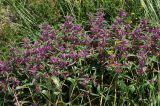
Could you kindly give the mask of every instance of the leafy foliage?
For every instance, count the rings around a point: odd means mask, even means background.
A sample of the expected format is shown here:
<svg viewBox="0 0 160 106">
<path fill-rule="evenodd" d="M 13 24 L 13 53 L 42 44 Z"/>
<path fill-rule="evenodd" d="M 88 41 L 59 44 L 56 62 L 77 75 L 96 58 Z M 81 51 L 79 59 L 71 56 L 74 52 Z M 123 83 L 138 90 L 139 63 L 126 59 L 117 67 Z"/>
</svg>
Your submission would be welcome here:
<svg viewBox="0 0 160 106">
<path fill-rule="evenodd" d="M 141 19 L 140 24 L 135 26 L 128 22 L 128 20 L 125 11 L 121 9 L 113 23 L 109 27 L 104 17 L 105 16 L 104 12 L 100 10 L 89 18 L 89 24 L 85 26 L 74 24 L 74 18 L 70 16 L 65 16 L 65 22 L 57 27 L 60 28 L 55 29 L 50 25 L 46 23 L 41 26 L 40 35 L 38 39 L 33 41 L 29 39 L 24 39 L 19 46 L 11 49 L 10 58 L 6 61 L 0 61 L 1 82 L 2 94 L 5 94 L 3 102 L 6 105 L 11 104 L 18 105 L 93 105 L 98 105 L 102 106 L 109 105 L 157 105 L 157 86 L 157 75 L 159 68 L 159 53 L 160 27 L 153 27 L 149 25 L 146 19 Z"/>
</svg>

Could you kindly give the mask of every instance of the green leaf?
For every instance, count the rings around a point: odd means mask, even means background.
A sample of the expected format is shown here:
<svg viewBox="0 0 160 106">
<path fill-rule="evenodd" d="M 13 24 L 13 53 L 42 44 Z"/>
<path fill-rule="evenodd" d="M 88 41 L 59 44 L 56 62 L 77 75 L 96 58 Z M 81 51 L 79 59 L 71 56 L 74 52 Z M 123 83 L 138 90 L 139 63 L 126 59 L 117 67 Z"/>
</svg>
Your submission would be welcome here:
<svg viewBox="0 0 160 106">
<path fill-rule="evenodd" d="M 119 85 L 120 89 L 124 92 L 126 92 L 127 88 L 127 87 L 124 81 L 119 81 Z"/>
<path fill-rule="evenodd" d="M 134 91 L 136 90 L 134 85 L 129 85 L 129 89 L 131 92 L 132 93 L 136 92 Z"/>
<path fill-rule="evenodd" d="M 73 83 L 71 84 L 75 84 L 76 82 L 76 80 L 70 77 L 68 77 L 67 80 L 71 82 Z"/>
<path fill-rule="evenodd" d="M 42 90 L 42 94 L 43 94 L 49 98 L 49 94 L 47 90 Z"/>
<path fill-rule="evenodd" d="M 160 40 L 157 42 L 158 46 L 160 46 Z"/>
<path fill-rule="evenodd" d="M 128 54 L 128 57 L 136 57 L 136 55 L 134 54 Z"/>
<path fill-rule="evenodd" d="M 23 104 L 31 103 L 29 101 L 21 101 L 22 105 Z"/>
<path fill-rule="evenodd" d="M 158 102 L 160 102 L 160 95 L 158 95 Z"/>
<path fill-rule="evenodd" d="M 155 56 L 153 56 L 149 59 L 153 62 L 158 62 L 157 57 Z"/>
<path fill-rule="evenodd" d="M 34 84 L 31 83 L 27 83 L 29 84 L 26 84 L 22 86 L 18 86 L 17 85 L 16 90 L 27 88 L 32 85 Z"/>
<path fill-rule="evenodd" d="M 99 83 L 97 89 L 100 94 L 101 92 L 100 85 Z"/>
<path fill-rule="evenodd" d="M 60 88 L 60 84 L 61 86 L 59 79 L 57 77 L 53 76 L 51 78 L 53 82 L 56 86 L 59 90 Z"/>
<path fill-rule="evenodd" d="M 151 91 L 154 91 L 156 89 L 154 85 L 152 84 L 150 84 L 149 87 Z"/>
<path fill-rule="evenodd" d="M 54 92 L 55 96 L 56 95 L 60 94 L 60 92 Z"/>
</svg>

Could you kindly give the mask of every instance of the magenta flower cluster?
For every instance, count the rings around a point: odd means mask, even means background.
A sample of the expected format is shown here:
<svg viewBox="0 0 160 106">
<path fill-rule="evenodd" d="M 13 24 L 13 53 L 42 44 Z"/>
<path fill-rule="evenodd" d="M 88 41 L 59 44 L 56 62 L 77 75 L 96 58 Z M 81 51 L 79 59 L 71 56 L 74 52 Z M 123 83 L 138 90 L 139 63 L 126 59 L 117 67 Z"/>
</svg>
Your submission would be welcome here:
<svg viewBox="0 0 160 106">
<path fill-rule="evenodd" d="M 70 71 L 69 67 L 74 66 L 78 67 L 80 63 L 82 68 L 92 63 L 87 60 L 89 58 L 91 62 L 93 59 L 97 60 L 97 64 L 98 64 L 106 70 L 110 70 L 119 73 L 128 71 L 128 72 L 132 71 L 134 73 L 139 75 L 143 75 L 147 69 L 149 65 L 147 64 L 148 58 L 153 56 L 158 57 L 160 56 L 159 52 L 160 48 L 159 42 L 160 40 L 160 27 L 151 27 L 146 19 L 142 19 L 139 25 L 137 26 L 131 24 L 126 21 L 127 20 L 126 13 L 121 9 L 118 15 L 112 25 L 108 27 L 104 24 L 105 22 L 104 15 L 103 11 L 98 11 L 95 16 L 90 17 L 89 24 L 89 30 L 84 30 L 83 26 L 74 24 L 74 19 L 70 16 L 65 16 L 65 22 L 61 25 L 59 29 L 54 29 L 51 25 L 47 24 L 42 25 L 39 38 L 37 41 L 32 41 L 28 39 L 24 39 L 22 47 L 17 47 L 11 50 L 11 52 L 9 60 L 5 62 L 0 60 L 0 71 L 3 75 L 3 80 L 6 78 L 5 73 L 16 72 L 22 73 L 27 75 L 24 77 L 33 79 L 37 76 L 40 71 L 46 79 L 50 76 L 54 76 L 61 75 L 68 77 L 74 74 Z M 84 86 L 91 80 L 90 75 L 87 74 L 84 81 L 80 81 Z M 126 68 L 134 64 L 138 67 L 132 70 Z M 77 74 L 82 74 L 82 77 L 85 76 L 86 71 Z M 16 84 L 20 84 L 18 80 L 21 80 L 16 78 Z M 41 90 L 37 86 L 36 89 Z M 31 76 L 27 76 L 28 74 Z"/>
</svg>

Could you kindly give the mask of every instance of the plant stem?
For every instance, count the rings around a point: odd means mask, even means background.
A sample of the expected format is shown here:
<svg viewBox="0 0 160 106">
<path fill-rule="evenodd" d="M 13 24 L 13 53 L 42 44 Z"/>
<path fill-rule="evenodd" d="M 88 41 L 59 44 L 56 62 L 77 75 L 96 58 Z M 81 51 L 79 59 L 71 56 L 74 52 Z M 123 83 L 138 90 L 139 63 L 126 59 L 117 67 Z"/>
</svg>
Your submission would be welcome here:
<svg viewBox="0 0 160 106">
<path fill-rule="evenodd" d="M 160 74 L 159 63 L 157 63 L 158 71 L 158 105 L 160 102 Z"/>
</svg>

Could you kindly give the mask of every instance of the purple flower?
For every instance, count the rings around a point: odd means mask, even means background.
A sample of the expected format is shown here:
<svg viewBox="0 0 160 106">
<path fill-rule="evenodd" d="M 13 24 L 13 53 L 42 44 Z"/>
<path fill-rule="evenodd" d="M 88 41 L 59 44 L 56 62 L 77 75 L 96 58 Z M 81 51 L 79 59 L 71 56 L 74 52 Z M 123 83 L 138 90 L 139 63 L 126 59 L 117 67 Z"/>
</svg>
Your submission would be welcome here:
<svg viewBox="0 0 160 106">
<path fill-rule="evenodd" d="M 34 60 L 35 62 L 39 62 L 43 60 L 44 58 L 45 60 L 45 55 L 43 54 L 39 54 L 41 53 L 37 54 Z"/>
<path fill-rule="evenodd" d="M 78 32 L 82 30 L 81 26 L 77 25 L 74 25 L 73 30 L 77 31 Z"/>
<path fill-rule="evenodd" d="M 5 70 L 6 64 L 5 66 L 6 63 L 2 61 L 0 61 L 0 73 L 2 73 L 6 71 L 8 70 Z"/>
<path fill-rule="evenodd" d="M 19 58 L 15 58 L 17 59 L 15 60 L 18 65 L 22 64 L 24 62 L 24 58 L 20 57 Z"/>
<path fill-rule="evenodd" d="M 65 50 L 65 48 L 63 47 L 59 47 L 60 52 L 64 52 Z"/>
<path fill-rule="evenodd" d="M 124 24 L 126 25 L 124 27 L 126 31 L 130 30 L 131 28 L 132 27 L 128 24 Z"/>
<path fill-rule="evenodd" d="M 68 54 L 63 53 L 65 54 L 61 54 L 61 58 L 64 59 L 68 58 Z"/>
<path fill-rule="evenodd" d="M 139 56 L 139 58 L 143 59 L 147 58 L 146 57 L 145 51 L 141 51 L 137 53 L 137 56 Z"/>
<path fill-rule="evenodd" d="M 122 9 L 121 8 L 118 14 L 118 16 L 122 18 L 127 16 L 126 15 L 126 14 L 124 10 Z"/>
<path fill-rule="evenodd" d="M 47 45 L 42 48 L 44 52 L 45 51 L 49 51 L 52 50 L 52 46 L 51 45 Z"/>
<path fill-rule="evenodd" d="M 60 68 L 66 68 L 64 67 L 68 64 L 67 63 L 66 61 L 60 61 L 59 64 Z"/>
<path fill-rule="evenodd" d="M 15 77 L 13 78 L 14 82 L 15 85 L 19 85 L 20 83 L 20 81 L 16 78 Z"/>
<path fill-rule="evenodd" d="M 146 28 L 146 27 L 148 23 L 147 19 L 143 18 L 142 17 L 140 24 L 140 28 Z"/>
<path fill-rule="evenodd" d="M 114 65 L 117 67 L 120 67 L 122 65 L 116 61 L 114 61 Z"/>
<path fill-rule="evenodd" d="M 49 78 L 49 74 L 46 72 L 43 74 L 44 78 L 48 79 Z"/>
<path fill-rule="evenodd" d="M 44 30 L 51 30 L 52 29 L 51 25 L 50 25 L 46 23 L 42 25 L 41 29 Z"/>
<path fill-rule="evenodd" d="M 114 31 L 118 29 L 118 25 L 114 24 L 112 24 L 112 28 Z"/>
<path fill-rule="evenodd" d="M 31 72 L 33 74 L 37 72 L 38 70 L 38 66 L 37 65 L 33 65 L 29 70 L 29 72 Z"/>
<path fill-rule="evenodd" d="M 142 68 L 145 66 L 145 60 L 144 59 L 140 59 L 139 62 L 139 67 Z"/>
<path fill-rule="evenodd" d="M 66 16 L 64 17 L 66 21 L 72 22 L 73 21 L 73 17 L 69 16 Z"/>
<path fill-rule="evenodd" d="M 42 25 L 41 32 L 40 40 L 45 41 L 49 41 L 47 40 L 51 39 L 55 38 L 56 35 L 54 31 L 53 31 L 51 26 L 47 24 L 43 24 L 45 25 Z"/>
<path fill-rule="evenodd" d="M 134 38 L 134 39 L 141 40 L 141 34 L 142 30 L 140 28 L 136 28 L 133 32 L 132 34 Z"/>
<path fill-rule="evenodd" d="M 144 69 L 142 68 L 140 68 L 137 72 L 138 75 L 143 75 L 144 73 Z"/>
<path fill-rule="evenodd" d="M 35 89 L 36 92 L 39 93 L 41 92 L 41 88 L 40 85 L 36 84 Z"/>
<path fill-rule="evenodd" d="M 154 28 L 153 30 L 152 28 L 153 38 L 155 40 L 160 40 L 160 28 Z"/>
<path fill-rule="evenodd" d="M 108 58 L 111 59 L 113 59 L 117 56 L 113 54 L 111 54 L 111 56 L 110 54 Z"/>
<path fill-rule="evenodd" d="M 114 24 L 118 25 L 122 23 L 123 21 L 123 19 L 119 17 L 117 17 L 114 23 Z"/>
<path fill-rule="evenodd" d="M 99 28 L 97 27 L 93 27 L 90 29 L 92 33 L 98 33 L 99 32 Z"/>
<path fill-rule="evenodd" d="M 73 59 L 76 59 L 78 55 L 76 54 L 78 53 L 73 52 L 67 55 L 69 56 L 69 57 Z"/>
<path fill-rule="evenodd" d="M 99 11 L 97 12 L 95 17 L 91 17 L 90 20 L 90 28 L 91 26 L 90 30 L 94 35 L 98 35 L 96 34 L 100 35 L 98 34 L 101 29 L 103 29 L 104 25 L 103 26 L 104 20 L 104 13 L 101 11 Z"/>
<path fill-rule="evenodd" d="M 5 62 L 1 61 L 0 62 L 0 67 L 4 67 L 5 66 Z"/>
<path fill-rule="evenodd" d="M 32 53 L 30 51 L 26 50 L 24 50 L 22 54 L 25 56 L 28 56 Z"/>
<path fill-rule="evenodd" d="M 48 37 L 52 39 L 55 38 L 56 35 L 54 31 L 50 31 L 52 32 L 48 32 Z"/>
<path fill-rule="evenodd" d="M 63 28 L 67 30 L 66 31 L 66 33 L 68 28 L 68 33 L 73 27 L 73 23 L 69 22 L 66 21 L 63 26 Z M 64 30 L 64 31 L 65 31 L 65 30 Z"/>
<path fill-rule="evenodd" d="M 71 75 L 72 74 L 68 71 L 64 71 L 62 74 L 66 77 L 70 77 Z"/>
<path fill-rule="evenodd" d="M 85 58 L 88 54 L 88 52 L 86 51 L 81 51 L 80 53 L 79 51 L 78 57 L 83 58 Z"/>
<path fill-rule="evenodd" d="M 54 57 L 51 57 L 51 63 L 54 64 L 58 63 L 59 59 L 58 61 L 58 58 Z"/>
<path fill-rule="evenodd" d="M 124 36 L 125 34 L 123 30 L 121 29 L 117 29 L 117 34 L 120 36 Z"/>
</svg>

